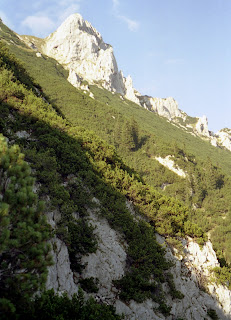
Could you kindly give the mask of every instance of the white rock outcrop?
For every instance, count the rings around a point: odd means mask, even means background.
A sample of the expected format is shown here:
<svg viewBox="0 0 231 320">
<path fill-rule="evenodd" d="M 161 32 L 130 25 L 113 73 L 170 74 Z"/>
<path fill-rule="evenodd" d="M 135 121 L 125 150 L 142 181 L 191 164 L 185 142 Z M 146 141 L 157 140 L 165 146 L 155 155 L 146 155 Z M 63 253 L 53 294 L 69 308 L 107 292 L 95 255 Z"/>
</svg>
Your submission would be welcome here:
<svg viewBox="0 0 231 320">
<path fill-rule="evenodd" d="M 133 84 L 131 76 L 130 75 L 126 78 L 123 77 L 124 86 L 125 90 L 125 95 L 124 93 L 125 98 L 126 98 L 131 101 L 135 102 L 135 103 L 140 105 L 140 103 L 139 99 L 136 94 L 136 92 L 133 87 Z"/>
<path fill-rule="evenodd" d="M 196 133 L 201 136 L 210 137 L 210 134 L 208 128 L 208 120 L 206 116 L 205 115 L 203 116 L 198 118 L 198 120 L 195 127 Z"/>
<path fill-rule="evenodd" d="M 26 131 L 18 131 L 14 134 L 19 138 L 23 138 L 28 139 L 30 137 L 30 133 L 29 133 Z"/>
<path fill-rule="evenodd" d="M 42 46 L 43 53 L 55 59 L 67 69 L 69 70 L 69 74 L 68 81 L 75 87 L 80 88 L 82 80 L 87 80 L 91 84 L 97 83 L 106 89 L 112 92 L 116 92 L 128 99 L 140 105 L 139 99 L 136 95 L 136 90 L 134 89 L 131 76 L 125 78 L 122 72 L 118 70 L 117 62 L 114 56 L 113 49 L 111 45 L 104 43 L 101 35 L 89 22 L 84 20 L 80 14 L 74 14 L 67 18 L 64 22 L 56 31 L 44 39 L 44 43 Z"/>
<path fill-rule="evenodd" d="M 189 238 L 188 239 L 184 244 L 184 248 L 186 255 L 186 261 L 187 261 L 186 265 L 189 264 L 196 266 L 198 272 L 203 272 L 204 275 L 209 276 L 210 276 L 211 273 L 210 268 L 218 267 L 219 265 L 216 255 L 212 247 L 212 243 L 209 241 L 204 245 L 202 249 L 200 247 L 196 242 Z"/>
<path fill-rule="evenodd" d="M 164 158 L 160 157 L 155 157 L 156 160 L 161 164 L 166 167 L 170 170 L 175 173 L 179 176 L 185 178 L 186 178 L 187 174 L 180 168 L 175 163 L 173 159 L 174 157 L 170 155 L 169 155 Z"/>
<path fill-rule="evenodd" d="M 174 265 L 171 270 L 174 278 L 175 285 L 177 290 L 184 294 L 184 298 L 181 300 L 173 300 L 166 290 L 167 297 L 169 305 L 172 307 L 171 312 L 172 318 L 167 319 L 175 319 L 180 318 L 190 320 L 202 320 L 207 319 L 207 311 L 211 309 L 215 310 L 219 319 L 226 320 L 231 319 L 231 292 L 224 286 L 218 286 L 210 281 L 211 269 L 219 265 L 216 255 L 212 247 L 212 243 L 208 241 L 202 248 L 190 238 L 182 241 L 183 247 L 183 255 L 173 255 L 170 249 L 166 247 L 166 258 L 174 263 Z M 157 235 L 157 241 L 164 244 L 164 238 Z"/>
<path fill-rule="evenodd" d="M 69 296 L 71 296 L 78 291 L 78 287 L 74 281 L 74 276 L 72 271 L 70 267 L 70 262 L 69 255 L 67 247 L 63 241 L 56 237 L 55 237 L 50 240 L 51 248 L 51 253 L 53 262 L 52 266 L 48 267 L 48 273 L 46 287 L 48 290 L 53 288 L 55 292 L 67 292 Z M 57 208 L 56 210 L 47 212 L 46 214 L 47 218 L 47 222 L 49 223 L 53 230 L 56 230 L 57 224 L 61 218 L 61 213 Z M 50 199 L 45 199 L 48 201 Z"/>
<path fill-rule="evenodd" d="M 218 261 L 215 253 L 212 247 L 212 243 L 209 241 L 204 245 L 202 250 L 199 245 L 189 238 L 185 245 L 186 259 L 186 265 L 195 277 L 199 284 L 202 280 L 202 285 L 206 284 L 209 292 L 213 296 L 217 297 L 218 303 L 217 305 L 224 311 L 228 319 L 231 319 L 231 291 L 227 287 L 210 282 L 211 274 L 211 269 L 215 267 L 219 267 L 220 265 Z"/>
<path fill-rule="evenodd" d="M 120 237 L 116 232 L 111 230 L 107 222 L 91 214 L 91 218 L 96 228 L 96 233 L 99 237 L 100 241 L 100 246 L 96 253 L 83 258 L 82 262 L 87 262 L 88 264 L 84 272 L 84 277 L 91 277 L 99 278 L 100 290 L 95 296 L 98 300 L 109 304 L 113 304 L 118 314 L 124 314 L 126 320 L 154 320 L 173 320 L 177 319 L 200 320 L 209 319 L 207 313 L 209 309 L 215 310 L 220 320 L 226 320 L 231 319 L 231 294 L 228 289 L 210 282 L 211 268 L 219 265 L 214 251 L 210 242 L 207 242 L 202 248 L 190 238 L 182 241 L 184 250 L 184 254 L 176 257 L 168 247 L 166 247 L 166 258 L 174 263 L 171 271 L 176 287 L 184 296 L 183 299 L 173 299 L 169 293 L 169 289 L 166 283 L 163 284 L 163 290 L 165 294 L 167 305 L 171 307 L 170 316 L 165 316 L 158 311 L 157 312 L 158 304 L 149 299 L 142 303 L 138 303 L 132 300 L 126 303 L 118 299 L 117 291 L 112 284 L 112 280 L 120 278 L 124 273 L 126 255 Z M 164 244 L 164 237 L 157 235 L 158 242 Z M 202 287 L 207 287 L 210 293 L 209 295 Z M 109 241 L 104 241 L 106 236 Z"/>
<path fill-rule="evenodd" d="M 116 294 L 118 291 L 113 285 L 112 281 L 119 279 L 123 277 L 125 271 L 126 261 L 127 255 L 125 250 L 126 244 L 123 240 L 109 225 L 106 219 L 102 218 L 98 216 L 97 210 L 88 210 L 91 224 L 95 227 L 95 233 L 97 237 L 98 241 L 98 248 L 96 252 L 82 258 L 82 264 L 86 264 L 86 266 L 82 273 L 81 277 L 86 278 L 91 277 L 98 278 L 99 282 L 99 291 L 95 296 L 101 301 L 106 302 L 111 304 L 115 302 L 116 298 Z"/>
<path fill-rule="evenodd" d="M 69 296 L 72 296 L 73 294 L 78 292 L 78 287 L 74 281 L 73 273 L 70 267 L 70 263 L 68 250 L 65 244 L 58 238 L 51 239 L 52 250 L 51 252 L 54 264 L 48 268 L 48 274 L 46 286 L 47 289 L 51 289 L 53 288 L 55 292 L 67 292 Z"/>
<path fill-rule="evenodd" d="M 169 316 L 165 316 L 158 311 L 158 304 L 153 301 L 148 299 L 142 303 L 138 303 L 132 300 L 125 303 L 118 298 L 118 291 L 113 284 L 113 280 L 119 279 L 124 275 L 126 268 L 126 260 L 127 256 L 126 251 L 127 245 L 122 236 L 117 232 L 111 228 L 105 218 L 99 216 L 98 208 L 88 209 L 90 222 L 95 227 L 95 231 L 98 241 L 98 248 L 96 252 L 83 257 L 81 261 L 86 266 L 81 275 L 72 272 L 70 266 L 70 262 L 67 248 L 61 240 L 56 238 L 52 239 L 51 243 L 53 248 L 52 252 L 54 263 L 49 269 L 47 284 L 48 289 L 52 288 L 56 291 L 66 291 L 70 296 L 78 291 L 78 282 L 80 278 L 98 278 L 99 282 L 99 291 L 93 295 L 97 301 L 112 305 L 116 308 L 117 313 L 124 314 L 126 320 L 173 320 L 177 319 L 198 320 L 210 319 L 207 314 L 209 309 L 215 310 L 220 320 L 226 320 L 231 319 L 231 292 L 225 287 L 214 283 L 210 281 L 211 269 L 219 265 L 216 255 L 212 247 L 211 242 L 207 242 L 202 248 L 190 238 L 182 241 L 183 249 L 183 253 L 173 249 L 175 255 L 165 243 L 165 239 L 157 234 L 156 236 L 159 243 L 166 247 L 166 259 L 170 260 L 173 264 L 171 271 L 176 288 L 184 295 L 182 299 L 172 299 L 166 282 L 162 286 L 167 305 L 171 308 Z M 60 213 L 57 211 L 48 213 L 48 221 L 54 229 L 60 218 Z M 129 203 L 128 207 L 135 219 L 136 217 L 133 206 Z M 95 197 L 93 200 L 96 205 L 100 205 L 98 200 Z"/>
<path fill-rule="evenodd" d="M 223 146 L 227 149 L 231 151 L 231 129 L 226 128 L 221 130 L 216 133 L 218 145 L 219 144 Z"/>
<path fill-rule="evenodd" d="M 42 47 L 43 53 L 55 59 L 69 70 L 73 70 L 79 78 L 82 78 L 86 80 L 90 83 L 98 82 L 105 88 L 108 90 L 117 92 L 123 94 L 125 93 L 124 79 L 122 73 L 118 71 L 118 69 L 111 45 L 104 43 L 101 35 L 89 22 L 84 20 L 80 14 L 74 14 L 67 18 L 64 22 L 57 30 L 45 39 L 45 43 Z"/>
<path fill-rule="evenodd" d="M 155 112 L 159 115 L 165 117 L 170 120 L 174 118 L 179 117 L 183 118 L 185 114 L 181 112 L 178 108 L 178 103 L 171 97 L 169 97 L 165 99 L 159 98 L 155 98 L 148 96 L 144 96 L 140 95 L 139 98 L 140 103 L 142 106 L 150 111 Z"/>
<path fill-rule="evenodd" d="M 148 299 L 142 303 L 138 303 L 134 301 L 133 300 L 128 303 L 125 303 L 120 300 L 116 300 L 115 305 L 114 305 L 118 314 L 124 314 L 126 320 L 159 320 L 172 319 L 172 317 L 171 316 L 167 318 L 160 313 L 154 311 L 154 309 L 158 307 L 158 304 L 154 303 L 152 300 Z"/>
<path fill-rule="evenodd" d="M 82 80 L 83 80 L 75 71 L 74 69 L 70 68 L 69 73 L 68 79 L 67 79 L 74 87 L 79 88 L 80 88 Z"/>
</svg>

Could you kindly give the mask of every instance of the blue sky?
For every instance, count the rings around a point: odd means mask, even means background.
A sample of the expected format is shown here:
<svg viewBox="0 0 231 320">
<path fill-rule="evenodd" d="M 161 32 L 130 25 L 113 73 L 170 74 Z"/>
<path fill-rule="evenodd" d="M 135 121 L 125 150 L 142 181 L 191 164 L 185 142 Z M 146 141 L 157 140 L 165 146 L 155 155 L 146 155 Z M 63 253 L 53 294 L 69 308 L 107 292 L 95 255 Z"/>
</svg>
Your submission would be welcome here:
<svg viewBox="0 0 231 320">
<path fill-rule="evenodd" d="M 102 35 L 105 42 L 113 46 L 119 69 L 123 71 L 126 77 L 129 73 L 133 79 L 134 87 L 143 94 L 164 98 L 170 96 L 174 97 L 179 103 L 179 108 L 192 116 L 201 116 L 205 114 L 208 118 L 209 124 L 209 129 L 215 132 L 220 129 L 226 127 L 231 127 L 231 0 L 93 0 L 32 0 L 0 0 L 0 16 L 7 25 L 19 34 L 30 34 L 40 37 L 44 37 L 56 30 L 59 25 L 72 13 L 78 12 L 96 28 Z"/>
</svg>

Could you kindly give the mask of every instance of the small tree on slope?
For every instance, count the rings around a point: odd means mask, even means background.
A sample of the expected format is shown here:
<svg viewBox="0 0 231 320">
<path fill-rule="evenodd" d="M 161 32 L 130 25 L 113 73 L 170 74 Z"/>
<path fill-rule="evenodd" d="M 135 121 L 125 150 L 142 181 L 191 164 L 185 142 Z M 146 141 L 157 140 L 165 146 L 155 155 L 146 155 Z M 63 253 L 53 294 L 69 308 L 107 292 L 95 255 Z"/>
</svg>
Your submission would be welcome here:
<svg viewBox="0 0 231 320">
<path fill-rule="evenodd" d="M 47 266 L 51 264 L 51 258 L 49 255 L 49 248 L 47 241 L 50 235 L 50 229 L 42 212 L 42 204 L 38 202 L 36 194 L 33 191 L 34 179 L 31 175 L 31 170 L 28 164 L 24 160 L 24 156 L 17 145 L 9 147 L 4 137 L 0 134 L 0 318 L 3 319 L 5 314 L 14 313 L 16 303 L 18 304 L 31 296 L 45 285 L 47 270 Z"/>
</svg>

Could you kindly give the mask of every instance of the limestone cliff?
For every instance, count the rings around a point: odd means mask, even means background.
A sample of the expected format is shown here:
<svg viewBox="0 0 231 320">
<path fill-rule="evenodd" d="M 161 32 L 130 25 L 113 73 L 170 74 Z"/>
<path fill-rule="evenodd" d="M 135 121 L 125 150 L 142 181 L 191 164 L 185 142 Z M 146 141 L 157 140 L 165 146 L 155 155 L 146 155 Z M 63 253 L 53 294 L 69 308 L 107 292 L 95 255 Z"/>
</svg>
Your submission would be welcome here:
<svg viewBox="0 0 231 320">
<path fill-rule="evenodd" d="M 222 129 L 216 133 L 217 141 L 217 143 L 223 146 L 227 149 L 231 151 L 231 129 L 225 128 L 226 129 Z"/>
<path fill-rule="evenodd" d="M 178 109 L 178 103 L 171 97 L 165 99 L 159 98 L 155 98 L 148 96 L 144 96 L 140 95 L 139 98 L 140 103 L 142 106 L 150 111 L 155 112 L 159 115 L 165 117 L 169 120 L 171 120 L 177 117 L 184 118 L 184 113 Z"/>
<path fill-rule="evenodd" d="M 101 85 L 106 89 L 110 91 L 120 93 L 135 102 L 139 102 L 135 96 L 131 78 L 126 79 L 118 69 L 117 63 L 114 55 L 112 46 L 104 42 L 101 35 L 89 22 L 84 20 L 80 14 L 73 14 L 53 33 L 45 39 L 43 46 L 41 48 L 43 53 L 55 59 L 67 68 L 70 72 L 68 80 L 76 87 L 80 87 L 81 80 L 87 80 L 90 84 L 97 83 Z"/>
<path fill-rule="evenodd" d="M 202 136 L 209 137 L 210 135 L 208 128 L 208 120 L 206 116 L 205 115 L 200 118 L 199 117 L 195 127 L 197 133 Z"/>
<path fill-rule="evenodd" d="M 99 292 L 92 294 L 97 301 L 113 305 L 116 309 L 117 313 L 124 314 L 126 320 L 165 320 L 183 319 L 192 320 L 199 320 L 210 319 L 207 314 L 208 310 L 215 310 L 220 320 L 226 320 L 231 319 L 231 293 L 226 287 L 214 284 L 211 280 L 211 268 L 219 266 L 216 255 L 212 247 L 211 242 L 207 242 L 202 248 L 190 238 L 182 240 L 182 245 L 183 251 L 179 252 L 175 248 L 170 249 L 165 243 L 165 239 L 157 234 L 157 241 L 166 248 L 166 259 L 172 262 L 173 265 L 171 271 L 176 288 L 183 294 L 183 299 L 173 299 L 169 293 L 169 288 L 167 283 L 163 283 L 162 288 L 166 298 L 166 304 L 171 307 L 170 316 L 165 316 L 158 311 L 158 304 L 153 301 L 148 299 L 142 303 L 138 303 L 132 300 L 126 304 L 118 298 L 118 291 L 113 284 L 113 280 L 119 279 L 124 275 L 126 267 L 126 250 L 127 246 L 120 234 L 111 228 L 106 220 L 100 216 L 100 212 L 97 208 L 93 209 L 88 209 L 89 218 L 95 229 L 99 245 L 96 252 L 82 257 L 82 263 L 87 266 L 81 275 L 71 271 L 68 251 L 64 243 L 60 240 L 56 238 L 52 240 L 53 248 L 53 258 L 55 262 L 54 266 L 50 267 L 48 277 L 47 288 L 53 288 L 57 291 L 67 291 L 71 297 L 73 293 L 78 291 L 78 284 L 79 280 L 91 277 L 99 279 Z M 59 218 L 58 212 L 49 214 L 48 219 L 51 225 L 54 227 Z M 131 203 L 128 206 L 135 218 L 136 214 Z M 93 198 L 94 203 L 100 205 L 98 200 Z"/>
</svg>

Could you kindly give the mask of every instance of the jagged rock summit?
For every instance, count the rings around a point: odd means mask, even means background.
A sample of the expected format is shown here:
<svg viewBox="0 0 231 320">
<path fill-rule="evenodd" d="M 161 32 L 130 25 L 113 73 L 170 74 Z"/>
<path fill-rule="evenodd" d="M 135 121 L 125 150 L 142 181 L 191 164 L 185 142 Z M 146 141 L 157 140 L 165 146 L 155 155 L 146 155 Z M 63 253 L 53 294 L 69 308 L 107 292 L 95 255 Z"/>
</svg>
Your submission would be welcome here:
<svg viewBox="0 0 231 320">
<path fill-rule="evenodd" d="M 173 98 L 161 99 L 143 96 L 133 88 L 132 76 L 124 77 L 123 72 L 118 70 L 117 62 L 114 55 L 112 46 L 104 42 L 101 35 L 88 21 L 84 20 L 80 14 L 76 13 L 68 17 L 56 31 L 44 39 L 44 44 L 41 48 L 44 54 L 55 59 L 65 67 L 69 72 L 68 81 L 76 87 L 81 88 L 81 81 L 86 80 L 91 84 L 97 83 L 109 91 L 118 93 L 130 100 L 142 106 L 151 111 L 156 112 L 160 115 L 169 118 L 170 120 L 174 117 L 182 117 L 182 113 L 178 108 L 178 104 Z"/>
<path fill-rule="evenodd" d="M 122 73 L 118 68 L 114 55 L 112 46 L 104 42 L 101 35 L 89 22 L 84 20 L 80 14 L 76 13 L 69 16 L 57 30 L 46 38 L 42 49 L 45 54 L 55 59 L 70 71 L 69 80 L 74 86 L 79 87 L 82 80 L 86 80 L 90 83 L 99 83 L 106 89 L 113 92 L 117 92 L 123 95 L 128 91 L 130 92 L 131 88 L 126 88 L 126 84 L 131 85 L 131 81 L 127 82 Z"/>
<path fill-rule="evenodd" d="M 53 58 L 63 65 L 69 72 L 69 76 L 67 80 L 74 86 L 85 91 L 89 91 L 88 86 L 82 82 L 85 80 L 90 84 L 96 84 L 114 93 L 118 93 L 123 97 L 141 106 L 148 110 L 168 119 L 168 120 L 190 133 L 210 141 L 210 143 L 216 147 L 224 147 L 231 151 L 231 132 L 223 129 L 219 131 L 215 134 L 208 129 L 208 121 L 206 116 L 196 118 L 191 124 L 187 114 L 178 108 L 178 103 L 172 97 L 164 98 L 156 98 L 141 94 L 133 88 L 132 76 L 124 77 L 122 71 L 119 71 L 112 46 L 104 42 L 101 35 L 88 21 L 84 20 L 80 14 L 76 13 L 68 17 L 56 31 L 43 40 L 43 44 L 39 48 L 43 54 Z M 30 42 L 30 39 L 25 36 L 18 36 L 28 45 L 33 49 L 38 51 L 35 38 L 35 44 Z M 41 53 L 37 51 L 36 56 L 41 57 Z M 94 98 L 91 92 L 90 97 Z"/>
<path fill-rule="evenodd" d="M 81 88 L 81 84 L 83 80 L 87 80 L 91 84 L 99 84 L 109 91 L 118 93 L 141 106 L 166 118 L 171 121 L 177 117 L 185 119 L 186 114 L 178 109 L 178 103 L 171 97 L 164 99 L 141 95 L 138 91 L 133 88 L 133 84 L 131 76 L 125 78 L 122 72 L 118 70 L 117 62 L 114 55 L 112 46 L 104 42 L 101 35 L 88 21 L 84 20 L 80 14 L 76 13 L 68 17 L 56 31 L 44 39 L 44 43 L 41 48 L 43 53 L 55 59 L 65 67 L 69 72 L 68 81 L 77 88 Z"/>
</svg>

